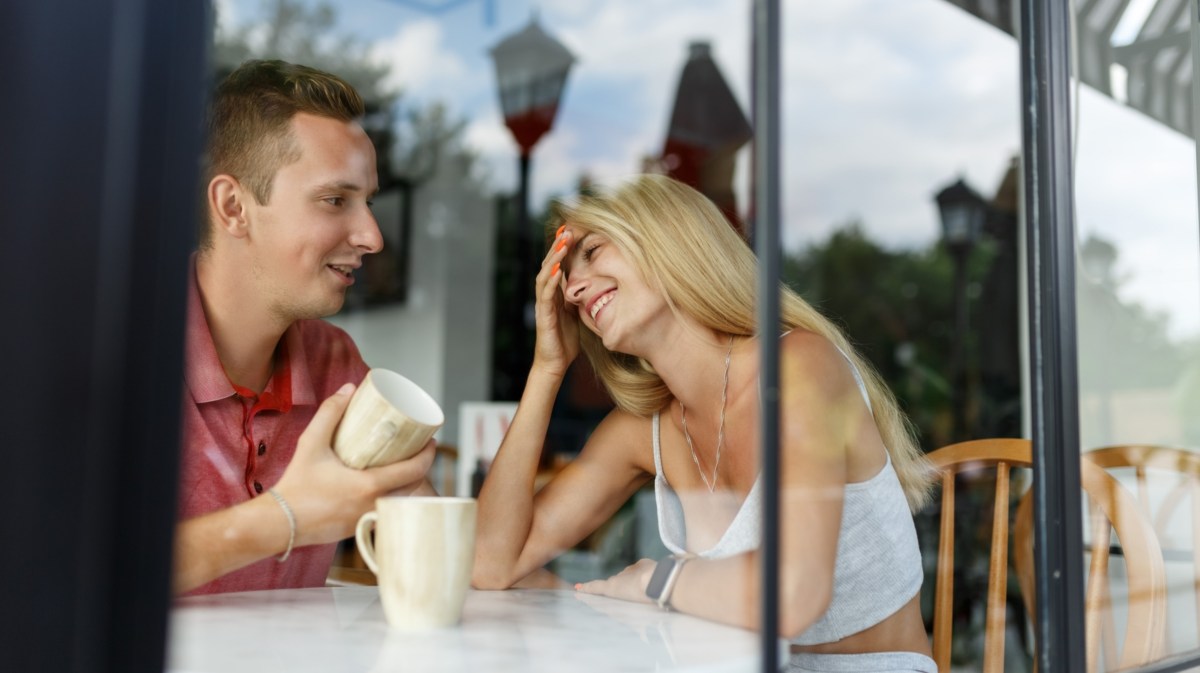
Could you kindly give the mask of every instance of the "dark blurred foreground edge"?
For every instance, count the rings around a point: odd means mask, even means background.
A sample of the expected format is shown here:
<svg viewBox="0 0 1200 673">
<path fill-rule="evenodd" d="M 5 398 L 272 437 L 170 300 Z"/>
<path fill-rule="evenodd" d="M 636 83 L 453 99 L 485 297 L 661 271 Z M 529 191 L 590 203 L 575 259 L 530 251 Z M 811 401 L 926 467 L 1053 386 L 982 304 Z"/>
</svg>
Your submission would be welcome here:
<svg viewBox="0 0 1200 673">
<path fill-rule="evenodd" d="M 192 244 L 210 19 L 207 1 L 41 0 L 0 3 L 0 61 L 6 74 L 0 87 L 0 180 L 4 195 L 0 322 L 0 429 L 3 445 L 0 486 L 0 671 L 159 671 L 163 670 L 176 481 L 186 259 Z"/>
</svg>

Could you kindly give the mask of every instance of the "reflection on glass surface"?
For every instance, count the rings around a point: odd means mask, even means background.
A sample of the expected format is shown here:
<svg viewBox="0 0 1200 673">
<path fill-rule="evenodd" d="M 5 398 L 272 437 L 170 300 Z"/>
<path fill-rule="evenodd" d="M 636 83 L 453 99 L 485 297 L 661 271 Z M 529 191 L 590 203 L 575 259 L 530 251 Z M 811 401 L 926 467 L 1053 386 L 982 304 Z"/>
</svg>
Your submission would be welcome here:
<svg viewBox="0 0 1200 673">
<path fill-rule="evenodd" d="M 215 68 L 224 72 L 247 57 L 275 57 L 309 63 L 343 75 L 363 93 L 373 111 L 365 122 L 378 147 L 381 191 L 374 208 L 386 241 L 384 251 L 367 262 L 342 314 L 332 320 L 352 335 L 368 363 L 404 373 L 441 401 L 448 419 L 439 439 L 450 446 L 460 444 L 459 404 L 469 401 L 516 400 L 526 375 L 512 366 L 507 355 L 531 345 L 528 317 L 515 300 L 521 287 L 532 284 L 532 271 L 520 267 L 515 203 L 519 149 L 505 126 L 490 49 L 527 26 L 536 9 L 532 2 L 505 2 L 486 12 L 482 2 L 436 3 L 372 0 L 332 3 L 304 0 L 225 0 L 216 4 Z M 592 2 L 541 8 L 536 20 L 578 59 L 563 91 L 554 128 L 539 141 L 531 156 L 528 208 L 540 262 L 543 218 L 550 199 L 648 168 L 674 174 L 711 194 L 733 220 L 746 213 L 749 70 L 748 7 L 738 0 L 664 3 Z M 576 366 L 561 398 L 549 453 L 573 454 L 611 404 L 585 368 Z"/>
<path fill-rule="evenodd" d="M 489 321 L 489 314 L 504 315 L 531 280 L 527 267 L 510 265 L 512 245 L 540 223 L 523 221 L 510 196 L 514 150 L 499 120 L 497 98 L 483 50 L 525 17 L 506 17 L 495 26 L 457 10 L 420 12 L 418 3 L 345 3 L 334 10 L 292 0 L 268 4 L 264 13 L 237 15 L 241 5 L 223 3 L 222 39 L 242 43 L 224 46 L 217 54 L 279 56 L 358 76 L 376 112 L 368 121 L 378 145 L 385 192 L 377 206 L 390 252 L 377 276 L 369 270 L 356 305 L 335 320 L 353 334 L 368 362 L 403 372 L 436 397 L 449 414 L 442 441 L 464 446 L 467 439 L 454 417 L 461 402 L 513 397 L 525 372 L 506 368 L 496 354 L 528 346 L 529 322 L 518 309 L 516 321 Z M 705 219 L 726 238 L 709 250 L 744 250 L 730 229 L 752 230 L 747 204 L 746 144 L 751 135 L 747 117 L 747 5 L 742 1 L 674 4 L 596 3 L 546 13 L 540 20 L 566 43 L 579 62 L 564 92 L 557 125 L 533 154 L 531 210 L 541 222 L 548 196 L 592 189 L 590 185 L 644 170 L 665 173 L 692 184 L 721 207 L 720 215 Z M 875 594 L 844 609 L 865 620 L 862 629 L 895 615 L 913 627 L 902 636 L 924 647 L 919 614 L 911 599 L 921 578 L 918 553 L 907 544 L 904 588 L 884 602 Z M 607 406 L 571 381 L 556 406 L 556 418 L 580 422 L 550 436 L 550 451 L 571 455 Z M 619 524 L 599 529 L 581 551 L 604 562 L 585 568 L 604 576 L 635 558 L 657 555 L 654 551 L 631 549 Z M 686 544 L 692 549 L 705 536 L 718 539 L 735 502 L 707 498 L 705 516 L 689 517 Z M 881 526 L 894 542 L 915 542 L 898 479 L 888 511 L 903 525 Z M 827 549 L 835 549 L 839 528 L 822 506 L 794 506 L 793 511 L 819 514 L 806 536 L 821 533 Z M 787 601 L 792 636 L 819 617 L 812 600 Z M 752 610 L 720 607 L 732 623 L 753 625 Z M 820 598 L 833 579 L 831 574 L 814 583 L 790 583 Z M 893 449 L 902 450 L 896 417 L 885 415 Z M 921 480 L 917 470 L 906 471 L 898 453 L 896 469 L 907 484 Z M 808 642 L 824 646 L 842 639 L 829 629 Z M 744 467 L 753 459 L 753 441 L 738 445 Z M 755 388 L 744 384 L 742 399 L 753 409 Z M 740 598 L 743 585 L 730 582 L 723 590 Z M 741 474 L 748 490 L 756 475 L 745 467 Z M 705 419 L 692 416 L 693 434 L 705 426 Z M 740 465 L 727 450 L 726 471 Z M 865 405 L 855 396 L 861 416 L 871 421 Z M 888 408 L 875 387 L 875 408 Z M 336 39 L 340 30 L 350 30 L 349 42 Z M 743 316 L 737 334 L 752 330 Z M 575 376 L 585 384 L 592 383 L 578 367 Z M 748 307 L 747 295 L 736 295 L 739 306 Z M 879 554 L 859 555 L 882 565 Z"/>
<path fill-rule="evenodd" d="M 1081 97 L 1077 172 L 1078 264 L 1078 313 L 1080 340 L 1081 429 L 1083 449 L 1117 443 L 1143 443 L 1200 446 L 1200 432 L 1194 411 L 1200 403 L 1196 387 L 1197 339 L 1200 334 L 1200 244 L 1197 240 L 1196 158 L 1193 140 L 1085 90 Z"/>
<path fill-rule="evenodd" d="M 902 401 L 927 450 L 966 438 L 1019 436 L 1022 430 L 1019 279 L 1020 174 L 1019 81 L 1016 45 L 1009 21 L 972 15 L 958 7 L 989 4 L 940 0 L 843 0 L 839 2 L 785 4 L 783 232 L 786 281 L 843 326 Z M 495 443 L 473 442 L 474 428 L 459 423 L 461 403 L 514 399 L 525 374 L 504 368 L 503 354 L 529 345 L 522 312 L 507 320 L 521 285 L 532 283 L 517 261 L 517 147 L 504 125 L 488 48 L 530 21 L 532 2 L 449 3 L 355 0 L 326 5 L 306 0 L 219 0 L 215 69 L 226 69 L 252 55 L 306 62 L 344 75 L 364 93 L 373 110 L 366 123 L 377 145 L 382 190 L 374 206 L 387 246 L 366 268 L 337 323 L 351 333 L 368 363 L 402 372 L 431 393 L 448 413 L 439 441 L 464 453 L 443 452 L 436 484 L 485 467 Z M 1081 431 L 1084 451 L 1115 443 L 1200 447 L 1200 246 L 1197 240 L 1195 148 L 1174 106 L 1147 94 L 1134 51 L 1124 50 L 1123 64 L 1099 72 L 1085 54 L 1076 157 Z M 702 188 L 739 227 L 749 224 L 749 5 L 739 0 L 645 3 L 612 0 L 544 5 L 539 21 L 578 57 L 554 125 L 532 155 L 528 226 L 538 238 L 549 199 L 644 170 L 670 173 Z M 563 556 L 555 570 L 572 582 L 606 576 L 638 558 L 661 556 L 652 503 L 642 492 L 607 525 Z M 587 368 L 576 366 L 562 387 L 542 469 L 549 474 L 569 461 L 611 404 Z M 955 664 L 975 666 L 983 634 L 982 593 L 987 560 L 970 552 L 988 531 L 971 528 L 955 565 L 963 618 L 956 628 Z M 983 196 L 987 206 L 980 237 L 958 255 L 944 234 L 934 195 L 960 179 Z M 1164 653 L 1198 647 L 1189 565 L 1169 561 L 1171 625 Z M 1014 588 L 1009 598 L 1012 632 L 1009 660 L 1019 669 L 1030 664 L 1024 604 Z M 1186 557 L 1192 547 L 1186 502 L 1164 517 L 1163 546 Z M 937 539 L 932 511 L 919 524 L 930 591 Z M 1085 53 L 1107 22 L 1098 9 L 1080 27 Z M 1126 22 L 1112 28 L 1128 43 L 1138 32 Z M 1128 467 L 1111 470 L 1133 490 L 1137 482 Z M 988 506 L 968 493 L 960 496 L 959 508 Z M 706 97 L 692 87 L 715 81 L 721 83 Z M 1191 66 L 1175 54 L 1178 78 Z M 1133 3 L 1145 21 L 1152 3 Z"/>
<path fill-rule="evenodd" d="M 1158 540 L 1154 544 L 1142 545 L 1122 542 L 1122 559 L 1127 567 L 1125 575 L 1114 582 L 1112 609 L 1104 615 L 1105 639 L 1109 639 L 1108 624 L 1120 619 L 1128 623 L 1137 619 L 1131 614 L 1135 609 L 1160 611 L 1163 625 L 1138 624 L 1141 629 L 1151 628 L 1159 639 L 1160 655 L 1168 655 L 1196 649 L 1196 607 L 1193 584 L 1199 564 L 1195 545 L 1196 499 L 1200 494 L 1200 454 L 1193 450 L 1152 445 L 1130 445 L 1107 446 L 1085 452 L 1085 466 L 1090 463 L 1106 470 L 1125 484 L 1131 499 L 1128 518 L 1136 520 Z M 1151 546 L 1160 565 L 1157 587 L 1143 579 L 1139 588 L 1134 586 L 1136 579 L 1135 558 L 1145 553 L 1136 551 L 1138 546 Z M 1111 643 L 1106 642 L 1104 648 L 1105 661 L 1112 662 L 1115 656 Z"/>
<path fill-rule="evenodd" d="M 385 240 L 384 252 L 368 257 L 342 312 L 330 320 L 351 334 L 368 364 L 400 371 L 434 396 L 447 414 L 438 439 L 443 445 L 431 479 L 440 489 L 459 492 L 482 477 L 497 443 L 460 411 L 471 402 L 515 401 L 526 374 L 506 366 L 505 355 L 531 344 L 527 315 L 514 299 L 533 276 L 519 265 L 516 197 L 518 148 L 505 124 L 490 48 L 529 24 L 537 9 L 532 2 L 504 2 L 485 12 L 484 2 L 439 3 L 369 0 L 329 3 L 307 0 L 224 0 L 217 2 L 213 71 L 219 76 L 247 58 L 277 58 L 306 63 L 343 75 L 362 92 L 369 108 L 364 124 L 376 144 L 381 189 L 373 208 Z M 748 5 L 739 0 L 696 3 L 587 2 L 541 7 L 536 20 L 578 59 L 564 88 L 555 123 L 531 154 L 528 226 L 541 258 L 542 226 L 550 199 L 646 170 L 669 173 L 704 190 L 739 227 L 746 213 L 749 69 Z M 563 558 L 555 569 L 572 582 L 615 573 L 636 558 L 661 556 L 663 548 L 654 530 L 654 513 L 642 494 Z M 568 463 L 612 404 L 582 361 L 572 368 L 557 402 L 541 470 L 547 476 Z M 349 552 L 336 563 L 359 564 Z"/>
<path fill-rule="evenodd" d="M 785 278 L 791 285 L 842 324 L 895 392 L 917 428 L 923 448 L 928 452 L 956 441 L 988 437 L 1020 437 L 1022 430 L 1019 277 L 1020 134 L 1017 44 L 1010 35 L 944 0 L 897 3 L 881 2 L 787 4 L 784 82 Z M 958 481 L 955 524 L 953 665 L 969 670 L 981 668 L 994 471 Z M 1032 645 L 1026 638 L 1024 602 L 1015 588 L 1008 592 L 1010 643 L 1006 653 L 1007 670 L 1030 670 Z M 934 574 L 937 567 L 939 507 L 931 506 L 917 519 L 927 574 L 922 592 L 927 622 L 932 622 Z M 938 194 L 956 194 L 953 185 L 982 199 L 949 200 L 970 209 L 948 208 L 940 214 Z M 1013 482 L 1012 509 L 1029 482 L 1023 474 Z"/>
<path fill-rule="evenodd" d="M 1076 182 L 1078 232 L 1077 273 L 1081 447 L 1085 459 L 1100 460 L 1132 492 L 1137 493 L 1163 548 L 1166 577 L 1166 620 L 1163 628 L 1162 657 L 1199 648 L 1196 602 L 1192 494 L 1196 453 L 1200 448 L 1200 348 L 1200 249 L 1196 189 L 1195 140 L 1156 121 L 1143 111 L 1128 109 L 1085 88 L 1080 92 Z M 1115 581 L 1113 611 L 1117 624 L 1126 617 L 1122 583 Z M 1106 643 L 1103 667 L 1112 668 L 1115 654 Z M 1097 448 L 1125 446 L 1096 454 Z M 1144 597 L 1129 595 L 1128 601 L 1146 601 Z M 1190 57 L 1183 62 L 1190 73 Z"/>
</svg>

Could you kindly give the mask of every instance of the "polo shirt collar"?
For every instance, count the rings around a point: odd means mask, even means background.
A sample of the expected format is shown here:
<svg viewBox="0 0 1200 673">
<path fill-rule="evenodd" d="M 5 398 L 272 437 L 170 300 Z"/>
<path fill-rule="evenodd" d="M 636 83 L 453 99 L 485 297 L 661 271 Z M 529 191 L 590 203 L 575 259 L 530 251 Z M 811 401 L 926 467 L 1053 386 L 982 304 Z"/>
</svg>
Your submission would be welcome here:
<svg viewBox="0 0 1200 673">
<path fill-rule="evenodd" d="M 216 351 L 199 292 L 195 266 L 195 252 L 189 268 L 187 319 L 185 330 L 185 379 L 194 401 L 199 404 L 217 401 L 234 396 L 237 392 L 225 372 Z M 312 382 L 300 327 L 294 322 L 283 335 L 286 345 L 279 354 L 283 359 L 278 369 L 285 369 L 290 373 L 290 405 L 313 405 L 317 401 Z M 269 387 L 275 385 L 282 377 L 273 376 Z"/>
<path fill-rule="evenodd" d="M 307 406 L 317 404 L 316 396 L 310 373 L 309 362 L 305 349 L 299 321 L 292 324 L 284 334 L 288 361 L 291 375 L 291 401 L 293 405 Z"/>
</svg>

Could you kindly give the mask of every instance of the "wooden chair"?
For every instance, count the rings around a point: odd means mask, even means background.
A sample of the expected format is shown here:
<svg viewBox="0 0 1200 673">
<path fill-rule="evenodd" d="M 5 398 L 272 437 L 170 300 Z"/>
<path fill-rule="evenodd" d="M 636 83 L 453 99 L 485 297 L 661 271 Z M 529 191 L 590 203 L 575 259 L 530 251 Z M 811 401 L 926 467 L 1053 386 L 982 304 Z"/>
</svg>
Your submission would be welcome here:
<svg viewBox="0 0 1200 673">
<path fill-rule="evenodd" d="M 1186 542 L 1175 539 L 1171 526 L 1176 516 L 1190 516 L 1190 556 L 1197 630 L 1200 634 L 1200 455 L 1193 451 L 1173 447 L 1149 445 L 1119 445 L 1100 448 L 1083 453 L 1085 459 L 1106 470 L 1132 469 L 1136 486 L 1135 491 L 1144 514 L 1153 522 L 1155 532 L 1164 551 L 1164 560 L 1183 561 L 1188 557 L 1178 554 L 1189 546 Z M 1152 507 L 1150 482 L 1154 476 L 1171 480 L 1170 488 L 1156 507 Z M 1164 636 L 1164 652 L 1168 654 L 1175 652 L 1167 632 Z M 1179 506 L 1190 496 L 1190 511 Z M 1105 629 L 1111 629 L 1111 622 L 1105 624 Z M 1190 643 L 1180 649 L 1190 649 Z"/>
<path fill-rule="evenodd" d="M 940 532 L 934 614 L 933 653 L 940 670 L 949 671 L 952 636 L 954 557 L 955 477 L 960 474 L 982 470 L 995 470 L 995 490 L 989 564 L 983 673 L 1003 672 L 1007 601 L 1011 468 L 1031 466 L 1031 442 L 1020 439 L 985 439 L 954 444 L 930 453 L 927 457 L 941 473 L 942 484 Z M 1098 618 L 1107 589 L 1107 564 L 1111 529 L 1125 548 L 1129 594 L 1139 599 L 1129 602 L 1126 635 L 1119 666 L 1123 667 L 1141 664 L 1156 659 L 1165 619 L 1165 573 L 1160 548 L 1151 526 L 1132 496 L 1117 481 L 1096 465 L 1086 461 L 1081 463 L 1082 486 L 1099 516 L 1093 517 L 1092 559 L 1088 574 L 1086 612 L 1089 671 L 1094 671 Z M 1019 510 L 1013 534 L 1017 559 L 1026 559 L 1032 569 L 1032 506 L 1026 504 L 1024 513 Z M 1032 570 L 1028 574 L 1030 592 L 1026 598 L 1032 601 Z"/>
</svg>

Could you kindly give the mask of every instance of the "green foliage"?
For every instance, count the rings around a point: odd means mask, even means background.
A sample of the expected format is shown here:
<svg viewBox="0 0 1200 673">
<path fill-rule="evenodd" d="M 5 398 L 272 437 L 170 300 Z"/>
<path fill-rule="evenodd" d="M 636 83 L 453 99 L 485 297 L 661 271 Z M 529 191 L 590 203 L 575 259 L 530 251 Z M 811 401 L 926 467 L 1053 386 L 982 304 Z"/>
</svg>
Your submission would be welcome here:
<svg viewBox="0 0 1200 673">
<path fill-rule="evenodd" d="M 812 245 L 799 254 L 784 256 L 782 280 L 840 326 L 887 382 L 918 429 L 926 449 L 948 442 L 949 435 L 954 339 L 963 338 L 968 355 L 974 348 L 973 335 L 955 335 L 954 292 L 954 263 L 940 245 L 920 250 L 889 250 L 868 238 L 859 222 L 846 223 L 824 242 Z M 968 297 L 978 289 L 994 256 L 991 245 L 978 245 L 967 261 Z"/>
<path fill-rule="evenodd" d="M 929 450 L 950 442 L 953 395 L 965 395 L 967 412 L 966 437 L 1015 436 L 1019 429 L 1018 286 L 1015 239 L 984 238 L 968 255 L 965 269 L 967 328 L 961 335 L 956 328 L 954 260 L 939 243 L 923 249 L 888 250 L 866 236 L 860 223 L 850 222 L 837 229 L 829 238 L 783 260 L 783 280 L 844 329 L 851 340 L 877 368 L 919 430 L 923 445 Z M 1085 391 L 1173 386 L 1187 360 L 1184 349 L 1170 340 L 1165 316 L 1121 296 L 1122 279 L 1115 274 L 1116 248 L 1103 240 L 1088 240 L 1084 247 L 1106 250 L 1106 265 L 1089 275 L 1082 273 L 1077 285 L 1080 383 Z M 964 375 L 956 385 L 954 349 L 962 348 Z M 1114 358 L 1114 352 L 1136 353 L 1136 358 Z"/>
</svg>

